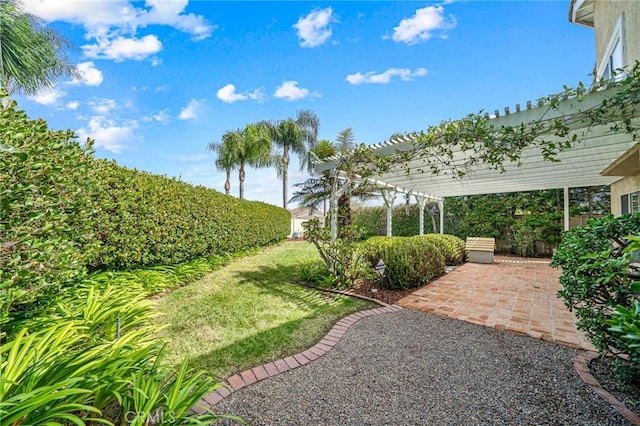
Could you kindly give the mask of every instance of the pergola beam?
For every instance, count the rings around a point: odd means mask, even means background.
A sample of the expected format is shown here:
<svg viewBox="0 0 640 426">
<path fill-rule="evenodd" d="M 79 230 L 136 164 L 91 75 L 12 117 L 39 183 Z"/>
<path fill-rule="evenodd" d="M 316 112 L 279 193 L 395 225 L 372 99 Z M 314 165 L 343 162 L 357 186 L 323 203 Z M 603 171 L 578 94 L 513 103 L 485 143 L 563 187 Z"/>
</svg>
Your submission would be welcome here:
<svg viewBox="0 0 640 426">
<path fill-rule="evenodd" d="M 535 123 L 547 123 L 548 134 L 541 134 L 537 140 L 549 143 L 570 141 L 575 134 L 577 141 L 571 147 L 556 154 L 555 161 L 545 160 L 540 147 L 527 148 L 520 153 L 520 164 L 507 162 L 503 164 L 504 172 L 493 169 L 487 164 L 470 164 L 472 153 L 462 151 L 453 143 L 453 157 L 436 161 L 425 148 L 415 146 L 417 134 L 394 136 L 391 140 L 372 146 L 374 155 L 382 156 L 416 150 L 415 156 L 423 156 L 398 165 L 393 170 L 382 174 L 374 179 L 366 179 L 380 187 L 420 197 L 424 196 L 438 202 L 440 213 L 440 232 L 444 232 L 443 197 L 556 189 L 563 188 L 565 196 L 565 229 L 568 228 L 568 188 L 609 185 L 623 176 L 605 176 L 601 173 L 618 158 L 638 143 L 625 129 L 625 125 L 617 125 L 613 122 L 603 125 L 594 125 L 585 112 L 590 109 L 601 107 L 604 101 L 619 96 L 619 87 L 615 86 L 594 91 L 577 98 L 560 99 L 553 108 L 549 105 L 542 105 L 531 108 L 528 104 L 526 109 L 514 108 L 518 112 L 510 113 L 505 109 L 505 115 L 488 119 L 488 124 L 498 132 L 503 127 L 515 127 Z M 331 158 L 314 165 L 315 171 L 334 170 L 343 159 Z M 562 138 L 551 134 L 553 130 L 552 121 L 560 119 L 570 130 L 567 136 Z M 640 124 L 640 107 L 635 105 L 631 122 L 635 125 Z M 431 164 L 441 169 L 440 173 L 431 173 Z M 462 170 L 466 174 L 459 179 L 456 172 Z"/>
</svg>

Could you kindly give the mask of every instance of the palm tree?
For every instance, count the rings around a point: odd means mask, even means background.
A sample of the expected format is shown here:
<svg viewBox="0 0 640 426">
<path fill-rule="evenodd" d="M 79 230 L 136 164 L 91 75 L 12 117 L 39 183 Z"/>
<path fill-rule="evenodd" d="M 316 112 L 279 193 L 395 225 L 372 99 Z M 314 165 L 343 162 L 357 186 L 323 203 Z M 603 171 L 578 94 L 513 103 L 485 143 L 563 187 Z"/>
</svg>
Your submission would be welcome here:
<svg viewBox="0 0 640 426">
<path fill-rule="evenodd" d="M 309 150 L 315 146 L 317 139 L 319 127 L 319 120 L 316 114 L 309 110 L 302 110 L 297 112 L 295 119 L 289 119 L 278 121 L 274 123 L 261 123 L 269 128 L 272 140 L 275 146 L 282 148 L 282 153 L 280 161 L 276 162 L 275 161 L 279 176 L 283 179 L 283 208 L 287 209 L 288 201 L 288 170 L 290 162 L 290 152 L 295 153 L 299 158 L 301 162 L 301 170 L 305 169 L 310 169 L 311 165 L 307 154 Z"/>
<path fill-rule="evenodd" d="M 227 146 L 229 150 L 229 156 L 230 164 L 236 164 L 229 169 L 238 168 L 239 174 L 239 198 L 244 200 L 245 167 L 248 165 L 254 167 L 267 167 L 273 165 L 273 157 L 271 154 L 272 145 L 270 135 L 267 128 L 259 124 L 248 124 L 244 128 L 225 132 L 222 137 L 222 145 Z"/>
<path fill-rule="evenodd" d="M 305 182 L 295 185 L 298 189 L 292 198 L 290 202 L 297 202 L 301 205 L 313 209 L 318 209 L 321 203 L 325 203 L 327 198 L 331 196 L 331 188 L 336 182 L 334 177 L 330 176 L 329 172 L 325 170 L 320 177 L 313 177 L 306 180 Z M 335 143 L 328 141 L 320 141 L 310 152 L 310 157 L 321 160 L 351 150 L 354 146 L 355 136 L 351 128 L 340 131 L 337 136 Z M 377 195 L 377 190 L 374 186 L 367 182 L 358 182 L 351 189 L 340 196 L 337 203 L 338 211 L 339 226 L 342 227 L 351 223 L 350 198 L 354 196 L 363 199 L 370 198 Z M 326 205 L 324 209 L 326 211 Z"/>
<path fill-rule="evenodd" d="M 75 69 L 63 52 L 69 46 L 69 42 L 60 34 L 54 30 L 44 26 L 40 20 L 33 16 L 24 12 L 22 6 L 18 0 L 0 0 L 0 85 L 9 96 L 16 92 L 31 95 L 35 94 L 42 89 L 53 87 L 60 77 L 75 75 Z"/>
<path fill-rule="evenodd" d="M 225 171 L 226 177 L 224 187 L 226 196 L 230 194 L 231 178 L 231 173 L 238 166 L 238 162 L 235 153 L 234 147 L 231 142 L 234 138 L 229 138 L 220 143 L 216 143 L 212 142 L 208 145 L 208 149 L 216 153 L 217 157 L 215 161 L 215 166 L 218 171 Z"/>
</svg>

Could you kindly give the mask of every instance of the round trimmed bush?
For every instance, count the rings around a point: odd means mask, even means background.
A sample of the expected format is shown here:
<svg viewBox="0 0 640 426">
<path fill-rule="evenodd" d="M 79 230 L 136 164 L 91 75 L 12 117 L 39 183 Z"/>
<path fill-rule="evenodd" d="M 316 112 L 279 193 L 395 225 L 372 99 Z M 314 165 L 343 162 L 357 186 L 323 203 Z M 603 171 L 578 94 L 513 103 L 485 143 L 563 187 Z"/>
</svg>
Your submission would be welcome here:
<svg viewBox="0 0 640 426">
<path fill-rule="evenodd" d="M 426 235 L 410 237 L 413 239 L 430 242 L 436 245 L 442 252 L 444 256 L 446 264 L 451 265 L 457 265 L 463 263 L 465 259 L 465 242 L 461 239 L 453 235 L 445 234 L 426 234 Z"/>
<path fill-rule="evenodd" d="M 435 277 L 445 272 L 445 259 L 438 247 L 429 241 L 403 237 L 372 237 L 365 242 L 363 248 L 367 260 L 373 268 L 382 258 L 386 266 L 384 277 L 385 286 L 390 289 L 408 289 L 418 287 L 425 284 Z"/>
</svg>

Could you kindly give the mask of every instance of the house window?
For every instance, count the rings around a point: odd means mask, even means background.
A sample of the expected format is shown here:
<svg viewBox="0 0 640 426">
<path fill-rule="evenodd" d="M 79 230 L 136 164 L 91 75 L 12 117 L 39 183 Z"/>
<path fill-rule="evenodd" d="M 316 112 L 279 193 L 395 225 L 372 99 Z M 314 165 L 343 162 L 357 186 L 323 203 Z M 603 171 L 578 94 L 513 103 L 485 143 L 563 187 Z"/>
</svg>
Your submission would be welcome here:
<svg viewBox="0 0 640 426">
<path fill-rule="evenodd" d="M 613 31 L 605 52 L 605 54 L 600 62 L 598 75 L 599 77 L 607 80 L 615 77 L 616 80 L 620 80 L 623 76 L 623 73 L 619 73 L 619 69 L 624 67 L 626 65 L 624 59 L 624 48 L 625 50 L 623 34 L 624 36 L 624 15 L 621 15 Z M 617 70 L 619 74 L 615 74 Z"/>
<path fill-rule="evenodd" d="M 621 197 L 621 214 L 633 214 L 640 213 L 640 190 L 632 193 L 623 195 Z"/>
</svg>

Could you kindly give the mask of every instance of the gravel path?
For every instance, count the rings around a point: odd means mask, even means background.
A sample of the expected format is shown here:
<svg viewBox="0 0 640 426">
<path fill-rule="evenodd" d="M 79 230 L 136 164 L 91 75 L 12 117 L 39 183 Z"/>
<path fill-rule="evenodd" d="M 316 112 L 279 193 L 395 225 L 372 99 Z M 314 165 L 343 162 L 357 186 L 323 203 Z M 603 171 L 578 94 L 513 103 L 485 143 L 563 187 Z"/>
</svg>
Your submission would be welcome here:
<svg viewBox="0 0 640 426">
<path fill-rule="evenodd" d="M 216 412 L 240 416 L 253 425 L 481 425 L 627 425 L 627 421 L 582 382 L 573 369 L 573 360 L 578 350 L 465 322 L 404 309 L 400 311 L 365 318 L 354 324 L 332 351 L 310 364 L 239 390 L 215 406 Z M 237 424 L 225 420 L 222 424 Z"/>
</svg>

